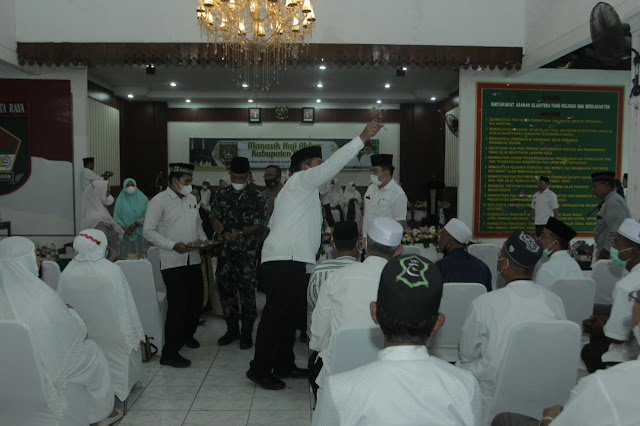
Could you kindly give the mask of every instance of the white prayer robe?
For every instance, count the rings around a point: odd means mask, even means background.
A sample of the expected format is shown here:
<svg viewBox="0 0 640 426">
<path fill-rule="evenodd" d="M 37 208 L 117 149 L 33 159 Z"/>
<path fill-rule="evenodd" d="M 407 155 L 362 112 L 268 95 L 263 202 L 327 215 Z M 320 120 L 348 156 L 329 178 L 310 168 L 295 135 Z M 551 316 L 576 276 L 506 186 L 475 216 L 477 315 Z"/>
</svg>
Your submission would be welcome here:
<svg viewBox="0 0 640 426">
<path fill-rule="evenodd" d="M 90 229 L 82 232 L 101 242 L 97 244 L 84 236 L 78 236 L 74 242 L 74 248 L 79 253 L 61 273 L 58 289 L 60 293 L 67 281 L 72 280 L 89 283 L 93 280 L 100 278 L 108 285 L 113 292 L 116 302 L 119 323 L 113 326 L 119 328 L 121 339 L 117 347 L 114 341 L 110 351 L 104 350 L 111 370 L 114 394 L 123 401 L 128 395 L 130 390 L 127 386 L 129 379 L 143 381 L 144 375 L 140 353 L 140 342 L 145 340 L 145 336 L 136 305 L 128 283 L 120 267 L 104 258 L 104 248 L 106 244 L 106 237 L 98 231 Z"/>
<path fill-rule="evenodd" d="M 321 387 L 323 379 L 329 374 L 333 338 L 339 328 L 347 326 L 375 326 L 370 313 L 370 303 L 376 300 L 381 273 L 387 263 L 386 259 L 376 256 L 369 256 L 363 262 L 350 265 L 332 273 L 324 284 L 322 285 L 312 317 L 311 334 L 309 348 L 318 352 L 323 361 L 323 367 L 315 382 Z"/>
<path fill-rule="evenodd" d="M 602 362 L 623 362 L 638 358 L 640 351 L 638 343 L 631 333 L 633 325 L 632 322 L 632 308 L 635 301 L 628 301 L 628 294 L 633 291 L 640 289 L 640 264 L 634 266 L 627 276 L 616 283 L 612 295 L 613 299 L 613 303 L 610 316 L 603 329 L 605 336 L 615 340 L 624 341 L 622 344 L 611 343 L 607 352 L 602 357 Z"/>
<path fill-rule="evenodd" d="M 507 339 L 512 327 L 520 322 L 527 321 L 566 320 L 566 316 L 562 300 L 554 293 L 527 280 L 517 280 L 511 282 L 504 288 L 481 295 L 472 302 L 462 328 L 459 343 L 459 352 L 460 360 L 456 365 L 471 372 L 479 382 L 483 397 L 483 407 L 486 412 L 495 393 L 498 372 L 504 357 L 507 345 Z"/>
<path fill-rule="evenodd" d="M 477 381 L 470 373 L 429 355 L 425 346 L 394 346 L 383 349 L 379 352 L 377 361 L 348 372 L 327 377 L 325 387 L 319 391 L 318 404 L 313 415 L 312 425 L 481 425 L 481 394 Z"/>
<path fill-rule="evenodd" d="M 570 255 L 567 250 L 560 250 L 551 254 L 548 261 L 543 263 L 535 274 L 535 283 L 545 288 L 549 289 L 552 282 L 558 279 L 571 278 L 584 278 L 584 275 L 579 265 Z"/>
<path fill-rule="evenodd" d="M 71 401 L 67 401 L 67 390 L 70 383 L 78 385 L 88 412 L 91 423 L 103 420 L 111 413 L 114 405 L 114 396 L 108 362 L 95 342 L 88 340 L 86 326 L 75 311 L 67 307 L 53 289 L 35 276 L 37 269 L 34 243 L 22 237 L 10 237 L 0 241 L 0 320 L 21 320 L 29 326 L 35 348 L 40 358 L 48 407 L 52 416 L 59 420 L 66 416 Z M 41 413 L 43 419 L 50 413 Z"/>
<path fill-rule="evenodd" d="M 98 175 L 91 170 L 87 168 L 83 168 L 80 172 L 79 180 L 80 186 L 82 193 L 89 186 L 92 181 L 100 180 L 104 180 L 104 178 Z"/>
<path fill-rule="evenodd" d="M 636 425 L 640 423 L 640 413 L 638 413 L 638 391 L 640 387 L 640 361 L 633 360 L 617 365 L 604 370 L 600 370 L 581 379 L 571 392 L 569 399 L 561 412 L 552 423 L 555 426 L 596 425 L 613 425 L 617 426 L 630 425 Z"/>
</svg>

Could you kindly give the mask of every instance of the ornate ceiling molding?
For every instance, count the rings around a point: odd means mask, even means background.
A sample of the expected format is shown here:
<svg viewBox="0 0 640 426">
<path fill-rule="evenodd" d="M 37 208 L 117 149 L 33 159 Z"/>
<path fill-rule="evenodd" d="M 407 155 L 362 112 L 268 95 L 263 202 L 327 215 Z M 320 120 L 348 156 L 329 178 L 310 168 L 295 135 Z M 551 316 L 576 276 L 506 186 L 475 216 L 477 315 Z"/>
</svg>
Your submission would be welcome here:
<svg viewBox="0 0 640 426">
<path fill-rule="evenodd" d="M 310 44 L 300 48 L 294 55 L 290 66 L 311 66 L 318 65 L 322 59 L 327 66 L 350 67 L 395 67 L 402 66 L 451 70 L 462 68 L 520 69 L 522 62 L 522 48 L 514 47 L 440 46 L 415 46 L 344 44 Z M 223 49 L 215 44 L 199 43 L 18 43 L 18 58 L 21 65 L 58 66 L 144 65 L 148 64 L 182 66 L 211 65 L 227 65 L 223 53 Z"/>
</svg>

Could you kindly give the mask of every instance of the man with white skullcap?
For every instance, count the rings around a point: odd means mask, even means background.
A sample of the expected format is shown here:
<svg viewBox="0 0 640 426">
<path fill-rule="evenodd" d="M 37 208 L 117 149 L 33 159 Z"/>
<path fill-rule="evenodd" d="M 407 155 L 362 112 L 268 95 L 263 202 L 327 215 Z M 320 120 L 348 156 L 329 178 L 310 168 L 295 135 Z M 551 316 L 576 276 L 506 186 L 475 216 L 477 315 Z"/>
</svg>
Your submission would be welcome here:
<svg viewBox="0 0 640 426">
<path fill-rule="evenodd" d="M 460 282 L 481 283 L 487 288 L 487 292 L 491 291 L 492 287 L 492 278 L 490 270 L 484 262 L 467 252 L 466 246 L 472 235 L 471 231 L 465 223 L 458 219 L 452 218 L 445 226 L 439 235 L 438 244 L 439 251 L 444 253 L 444 257 L 436 262 L 436 265 L 442 274 L 445 283 L 454 282 Z"/>
<path fill-rule="evenodd" d="M 537 285 L 531 280 L 534 268 L 541 256 L 543 250 L 538 240 L 522 230 L 517 230 L 507 239 L 500 251 L 498 262 L 498 270 L 506 282 L 506 287 L 477 297 L 470 306 L 459 340 L 460 360 L 457 365 L 472 372 L 478 380 L 482 391 L 484 411 L 487 416 L 495 390 L 498 372 L 504 357 L 510 332 L 513 326 L 524 321 L 566 320 L 566 316 L 562 300 L 557 295 L 546 289 Z"/>
<path fill-rule="evenodd" d="M 369 230 L 368 236 L 363 238 L 363 244 L 366 254 L 364 262 L 347 266 L 333 273 L 321 287 L 315 308 L 312 316 L 311 335 L 309 346 L 311 350 L 318 351 L 324 365 L 315 381 L 321 388 L 323 378 L 329 375 L 330 356 L 332 349 L 332 339 L 338 329 L 346 325 L 363 324 L 374 325 L 369 310 L 369 303 L 376 299 L 381 272 L 388 261 L 402 252 L 401 240 L 403 233 L 403 227 L 396 221 L 387 217 L 374 219 Z"/>
<path fill-rule="evenodd" d="M 640 223 L 632 219 L 625 219 L 617 232 L 610 249 L 610 255 L 613 262 L 629 271 L 628 275 L 616 283 L 613 292 L 613 304 L 609 318 L 598 316 L 593 316 L 583 322 L 584 331 L 592 335 L 589 343 L 583 348 L 581 356 L 590 373 L 610 365 L 638 358 L 640 351 L 638 343 L 631 335 L 632 326 L 631 311 L 634 301 L 629 295 L 640 289 Z"/>
</svg>

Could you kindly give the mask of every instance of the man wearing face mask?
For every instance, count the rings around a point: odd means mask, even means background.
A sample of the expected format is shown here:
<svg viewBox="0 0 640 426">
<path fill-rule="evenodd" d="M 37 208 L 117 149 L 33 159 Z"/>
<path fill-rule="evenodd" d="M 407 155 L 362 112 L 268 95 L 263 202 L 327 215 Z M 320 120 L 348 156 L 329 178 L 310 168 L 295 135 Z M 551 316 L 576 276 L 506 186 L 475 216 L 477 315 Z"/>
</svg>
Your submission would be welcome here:
<svg viewBox="0 0 640 426">
<path fill-rule="evenodd" d="M 307 378 L 308 370 L 296 367 L 293 349 L 296 328 L 304 324 L 306 317 L 307 264 L 315 264 L 317 252 L 321 244 L 322 208 L 319 199 L 319 186 L 333 178 L 362 148 L 364 143 L 377 133 L 381 125 L 372 121 L 365 128 L 361 134 L 335 152 L 324 164 L 321 149 L 317 145 L 303 148 L 292 155 L 290 170 L 292 174 L 278 195 L 270 222 L 270 233 L 264 244 L 262 252 L 262 269 L 263 279 L 268 289 L 267 300 L 257 332 L 255 355 L 246 376 L 265 389 L 276 390 L 284 388 L 286 384 L 277 377 Z"/>
<path fill-rule="evenodd" d="M 203 290 L 203 280 L 201 270 L 201 259 L 197 249 L 188 247 L 189 243 L 206 240 L 200 219 L 198 202 L 192 193 L 193 165 L 173 162 L 169 167 L 169 188 L 152 198 L 148 205 L 144 224 L 143 237 L 159 248 L 163 280 L 167 289 L 168 308 L 165 327 L 165 342 L 160 363 L 178 368 L 191 366 L 191 361 L 181 356 L 179 351 L 183 345 L 192 348 L 199 348 L 199 343 L 194 337 L 200 312 L 202 308 Z"/>
<path fill-rule="evenodd" d="M 371 183 L 365 194 L 364 215 L 361 227 L 363 236 L 366 236 L 369 228 L 373 220 L 378 217 L 388 217 L 399 222 L 403 227 L 406 227 L 407 205 L 407 198 L 402 188 L 393 179 L 394 166 L 392 164 L 393 156 L 388 154 L 371 155 L 371 173 L 370 177 Z"/>
<path fill-rule="evenodd" d="M 522 230 L 517 230 L 507 239 L 500 251 L 498 262 L 498 270 L 506 282 L 506 287 L 477 297 L 471 304 L 461 331 L 459 342 L 460 349 L 458 366 L 471 372 L 479 382 L 483 397 L 484 412 L 488 413 L 495 392 L 497 375 L 504 357 L 509 334 L 513 326 L 524 321 L 566 320 L 566 316 L 562 300 L 555 294 L 531 281 L 534 267 L 542 255 L 543 250 L 538 240 Z"/>
<path fill-rule="evenodd" d="M 484 262 L 467 252 L 466 245 L 471 238 L 472 234 L 470 229 L 460 219 L 452 218 L 445 226 L 439 235 L 438 244 L 438 248 L 440 252 L 444 253 L 444 257 L 435 263 L 442 275 L 445 283 L 454 282 L 462 283 L 471 282 L 481 283 L 487 288 L 487 292 L 492 290 L 492 278 L 490 270 Z"/>
<path fill-rule="evenodd" d="M 604 368 L 615 363 L 624 362 L 638 357 L 640 350 L 636 341 L 630 337 L 632 329 L 631 310 L 634 300 L 628 297 L 629 293 L 640 289 L 640 223 L 632 219 L 625 219 L 617 232 L 610 249 L 611 260 L 616 264 L 626 269 L 630 273 L 625 277 L 617 282 L 612 293 L 613 303 L 610 316 L 608 318 L 601 316 L 594 316 L 582 322 L 584 331 L 591 334 L 590 343 L 584 346 L 581 356 L 589 372 Z"/>
<path fill-rule="evenodd" d="M 624 220 L 631 217 L 630 211 L 624 199 L 616 191 L 615 176 L 615 172 L 597 172 L 592 175 L 592 191 L 595 196 L 602 201 L 597 217 L 594 235 L 595 249 L 591 249 L 594 260 L 606 259 L 610 258 L 609 250 L 618 229 Z"/>
<path fill-rule="evenodd" d="M 573 229 L 554 217 L 550 217 L 547 222 L 538 239 L 543 249 L 543 256 L 549 260 L 541 264 L 534 277 L 534 280 L 536 284 L 549 289 L 552 282 L 558 279 L 571 278 L 583 278 L 584 275 L 579 265 L 571 256 L 568 251 L 570 242 L 577 234 Z"/>
<path fill-rule="evenodd" d="M 266 210 L 266 201 L 262 194 L 252 185 L 248 184 L 250 168 L 248 159 L 244 157 L 236 157 L 231 161 L 230 171 L 231 185 L 221 189 L 213 196 L 210 220 L 216 233 L 223 235 L 225 240 L 218 258 L 216 281 L 228 331 L 217 341 L 220 346 L 227 345 L 240 338 L 240 349 L 248 349 L 252 347 L 252 337 L 253 325 L 257 315 L 255 293 L 254 289 L 256 282 L 256 268 L 255 251 L 258 237 L 263 229 Z M 238 304 L 238 293 L 240 298 L 242 316 L 240 316 Z M 239 323 L 240 319 L 242 324 L 240 329 Z"/>
<path fill-rule="evenodd" d="M 211 212 L 211 198 L 212 194 L 211 189 L 211 185 L 208 179 L 204 179 L 202 185 L 201 184 L 200 197 L 201 199 L 200 204 L 207 212 Z"/>
</svg>

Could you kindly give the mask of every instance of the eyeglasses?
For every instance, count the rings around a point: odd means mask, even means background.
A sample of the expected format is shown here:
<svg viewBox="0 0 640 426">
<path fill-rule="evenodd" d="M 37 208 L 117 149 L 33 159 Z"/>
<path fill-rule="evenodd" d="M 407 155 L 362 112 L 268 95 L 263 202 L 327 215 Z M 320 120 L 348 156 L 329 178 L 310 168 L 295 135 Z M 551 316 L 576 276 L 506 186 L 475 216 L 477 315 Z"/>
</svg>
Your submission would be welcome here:
<svg viewBox="0 0 640 426">
<path fill-rule="evenodd" d="M 639 299 L 634 295 L 638 292 L 637 291 L 633 291 L 629 293 L 628 294 L 628 300 L 629 302 L 634 301 L 640 304 L 640 299 Z"/>
</svg>

